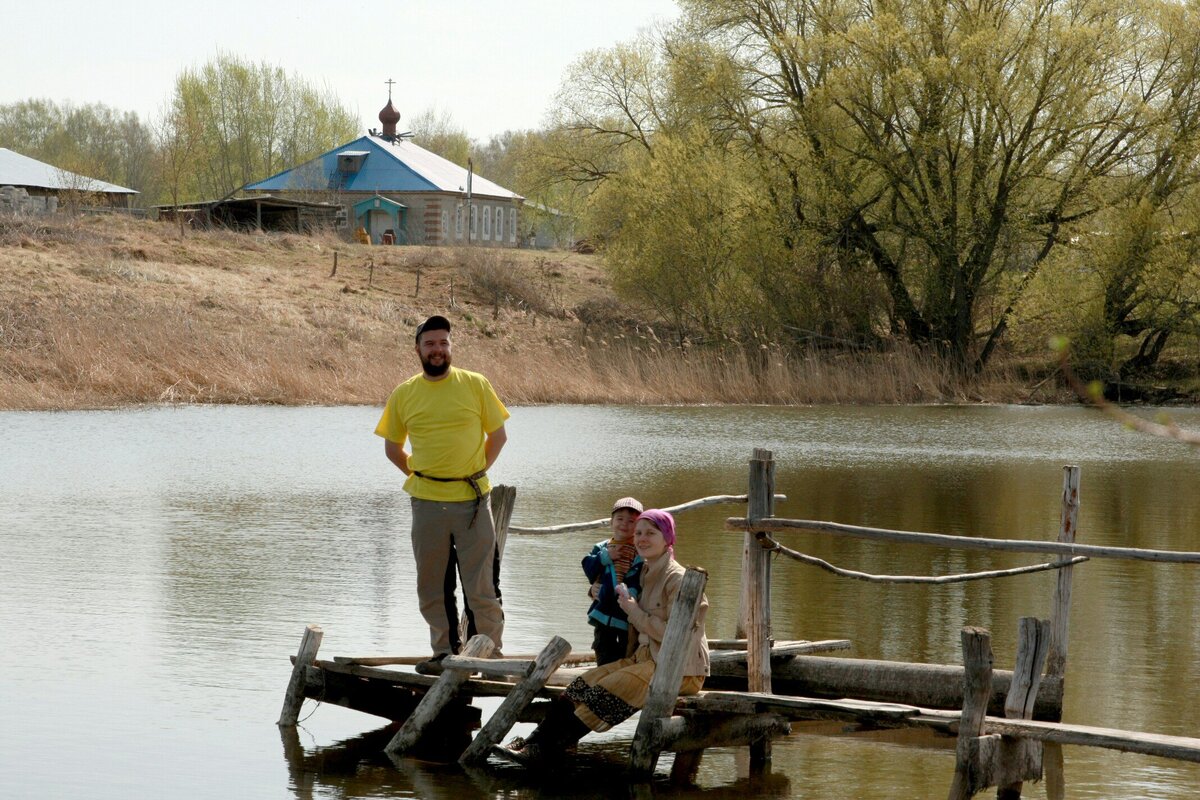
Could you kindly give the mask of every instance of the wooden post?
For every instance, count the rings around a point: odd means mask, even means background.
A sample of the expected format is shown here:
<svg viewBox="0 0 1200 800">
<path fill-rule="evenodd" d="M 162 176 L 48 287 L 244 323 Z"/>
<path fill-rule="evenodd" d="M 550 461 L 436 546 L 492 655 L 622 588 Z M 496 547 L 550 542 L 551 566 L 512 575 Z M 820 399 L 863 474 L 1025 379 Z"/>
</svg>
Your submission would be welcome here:
<svg viewBox="0 0 1200 800">
<path fill-rule="evenodd" d="M 337 271 L 338 263 L 338 251 L 335 250 L 333 259 L 333 263 L 332 270 L 329 277 L 331 278 L 335 276 Z"/>
<path fill-rule="evenodd" d="M 286 692 L 281 714 L 277 724 L 281 726 L 293 726 L 297 724 L 301 707 L 305 698 L 304 690 L 306 670 L 314 662 L 323 637 L 323 630 L 318 626 L 310 624 L 305 629 Z"/>
<path fill-rule="evenodd" d="M 979 789 L 976 785 L 979 742 L 987 707 L 987 700 L 990 693 L 993 658 L 990 643 L 990 633 L 985 629 L 967 626 L 963 628 L 961 634 L 964 662 L 964 701 L 957 742 L 955 775 L 949 794 L 949 800 L 967 800 Z"/>
<path fill-rule="evenodd" d="M 1056 676 L 1064 676 L 1067 657 L 1069 633 L 1069 614 L 1072 589 L 1073 567 L 1065 567 L 1058 570 L 1051 612 L 1051 625 L 1049 651 L 1046 666 L 1046 674 Z M 1057 540 L 1061 543 L 1070 544 L 1076 541 L 1079 506 L 1080 470 L 1079 466 L 1064 466 L 1063 474 L 1062 506 Z"/>
<path fill-rule="evenodd" d="M 689 655 L 692 634 L 708 575 L 700 570 L 688 569 L 672 608 L 645 704 L 641 711 L 630 754 L 630 770 L 635 775 L 646 777 L 652 773 L 662 748 L 661 721 L 672 714 L 683 678 L 683 671 Z"/>
<path fill-rule="evenodd" d="M 749 692 L 772 693 L 770 589 L 771 553 L 761 547 L 759 534 L 748 532 L 745 538 L 742 596 L 747 642 L 747 671 Z M 749 465 L 748 492 L 748 517 L 753 532 L 753 521 L 774 515 L 774 463 L 771 451 L 756 447 Z M 771 759 L 771 743 L 768 737 L 751 744 L 751 767 L 761 767 Z"/>
<path fill-rule="evenodd" d="M 556 635 L 537 657 L 529 673 L 508 695 L 497 710 L 459 758 L 459 763 L 465 765 L 477 764 L 486 761 L 487 755 L 492 746 L 499 744 L 518 719 L 521 713 L 545 685 L 547 680 L 558 668 L 571 650 L 571 643 Z"/>
<path fill-rule="evenodd" d="M 499 585 L 500 577 L 499 572 L 506 544 L 507 535 L 515 501 L 516 487 L 500 484 L 492 487 L 490 494 L 490 504 L 495 534 L 494 582 L 498 598 L 500 594 Z M 459 641 L 464 641 L 468 638 L 469 620 L 465 607 L 459 621 Z"/>
<path fill-rule="evenodd" d="M 1019 622 L 1019 636 L 1016 662 L 1013 673 L 1013 678 L 1005 704 L 1005 717 L 1013 719 L 1031 719 L 1050 640 L 1050 622 L 1024 616 Z M 1013 767 L 1035 763 L 1039 766 L 1036 776 L 1022 776 L 1022 780 L 1028 777 L 1040 780 L 1041 742 L 1004 737 L 1001 743 L 1001 761 Z M 997 791 L 997 800 L 1017 800 L 1021 797 L 1022 781 L 1018 780 L 1000 785 Z"/>
<path fill-rule="evenodd" d="M 455 697 L 461 684 L 470 677 L 469 671 L 445 666 L 442 674 L 426 694 L 386 747 L 386 752 L 390 754 L 399 754 L 407 751 L 416 745 L 428 726 L 432 724 L 444 707 Z M 487 658 L 494 649 L 495 644 L 486 636 L 481 634 L 472 638 L 463 650 L 463 656 Z"/>
<path fill-rule="evenodd" d="M 420 285 L 421 277 L 421 269 L 419 265 L 416 270 L 416 277 L 414 295 L 414 299 L 419 298 Z"/>
<path fill-rule="evenodd" d="M 1058 571 L 1052 602 L 1050 640 L 1045 675 L 1064 679 L 1068 652 L 1070 604 L 1073 584 L 1073 567 L 1066 567 Z M 1070 544 L 1076 542 L 1080 496 L 1080 470 L 1078 466 L 1067 465 L 1063 467 L 1063 482 L 1060 527 L 1057 538 L 1059 543 Z M 1064 765 L 1061 744 L 1048 743 L 1044 748 L 1045 783 L 1048 800 L 1063 800 L 1065 793 Z"/>
</svg>

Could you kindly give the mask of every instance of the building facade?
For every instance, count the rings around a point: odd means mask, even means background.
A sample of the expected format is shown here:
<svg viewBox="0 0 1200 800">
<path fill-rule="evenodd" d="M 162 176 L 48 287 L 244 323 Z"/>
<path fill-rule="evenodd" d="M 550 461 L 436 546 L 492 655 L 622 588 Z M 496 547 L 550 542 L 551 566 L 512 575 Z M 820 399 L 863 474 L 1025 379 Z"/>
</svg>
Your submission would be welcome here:
<svg viewBox="0 0 1200 800">
<path fill-rule="evenodd" d="M 379 115 L 383 128 L 327 152 L 305 163 L 243 188 L 245 192 L 335 202 L 344 207 L 348 225 L 367 234 L 373 243 L 444 245 L 470 244 L 495 247 L 519 247 L 520 210 L 525 198 L 411 142 L 406 135 L 395 133 L 400 116 L 390 101 Z"/>
</svg>

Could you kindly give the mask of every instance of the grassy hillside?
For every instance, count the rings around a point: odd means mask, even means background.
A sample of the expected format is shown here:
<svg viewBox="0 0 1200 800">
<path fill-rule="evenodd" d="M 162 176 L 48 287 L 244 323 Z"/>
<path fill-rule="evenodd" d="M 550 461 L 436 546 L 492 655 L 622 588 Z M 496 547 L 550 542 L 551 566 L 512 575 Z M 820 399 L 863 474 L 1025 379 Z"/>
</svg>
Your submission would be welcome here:
<svg viewBox="0 0 1200 800">
<path fill-rule="evenodd" d="M 912 353 L 794 359 L 767 346 L 750 354 L 683 354 L 658 342 L 650 311 L 623 307 L 612 295 L 598 256 L 556 252 L 350 245 L 334 238 L 190 231 L 184 238 L 168 224 L 112 218 L 61 218 L 46 220 L 0 220 L 0 409 L 85 408 L 164 402 L 319 404 L 380 403 L 396 383 L 419 369 L 412 350 L 412 329 L 425 315 L 441 311 L 454 321 L 455 364 L 485 372 L 508 403 L 826 403 L 1053 400 L 1045 383 L 1035 389 L 998 371 L 964 386 Z"/>
</svg>

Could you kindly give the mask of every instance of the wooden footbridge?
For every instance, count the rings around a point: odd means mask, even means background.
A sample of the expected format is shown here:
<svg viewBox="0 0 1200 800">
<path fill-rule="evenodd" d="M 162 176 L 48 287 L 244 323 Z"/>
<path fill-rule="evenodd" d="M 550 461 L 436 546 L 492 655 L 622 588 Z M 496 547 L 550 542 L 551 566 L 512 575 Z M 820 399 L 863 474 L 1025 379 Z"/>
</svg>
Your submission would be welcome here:
<svg viewBox="0 0 1200 800">
<path fill-rule="evenodd" d="M 1062 702 L 1068 651 L 1068 627 L 1073 569 L 1090 558 L 1117 558 L 1200 565 L 1200 553 L 1090 546 L 1075 542 L 1080 473 L 1078 467 L 1064 467 L 1061 524 L 1055 541 L 992 539 L 878 529 L 774 517 L 774 463 L 770 451 L 755 450 L 750 462 L 748 495 L 705 498 L 669 509 L 677 513 L 716 503 L 747 503 L 747 516 L 727 519 L 725 530 L 744 534 L 741 607 L 735 639 L 710 639 L 712 673 L 701 694 L 680 698 L 685 646 L 708 575 L 689 568 L 671 616 L 646 704 L 639 714 L 627 762 L 631 779 L 649 778 L 662 752 L 673 752 L 672 780 L 692 780 L 706 748 L 748 745 L 752 769 L 766 767 L 771 757 L 771 739 L 789 735 L 793 720 L 840 720 L 862 728 L 919 727 L 957 738 L 955 772 L 947 776 L 948 798 L 956 800 L 995 786 L 998 798 L 1019 798 L 1023 781 L 1047 778 L 1047 797 L 1064 798 L 1060 744 L 1085 745 L 1200 763 L 1200 739 L 1063 723 Z M 491 659 L 494 644 L 484 636 L 472 637 L 460 655 L 446 657 L 441 676 L 420 675 L 403 669 L 423 659 L 415 656 L 317 658 L 323 631 L 312 624 L 303 632 L 278 724 L 295 727 L 305 698 L 335 704 L 402 723 L 384 749 L 391 755 L 413 754 L 472 767 L 483 765 L 517 722 L 539 722 L 548 705 L 590 662 L 591 654 L 572 654 L 569 642 L 555 636 L 539 654 Z M 818 655 L 851 647 L 848 640 L 775 642 L 771 637 L 770 590 L 773 556 L 783 556 L 857 580 L 899 583 L 947 583 L 1001 578 L 1039 570 L 1058 569 L 1048 620 L 1019 619 L 1016 663 L 1011 671 L 993 669 L 989 632 L 972 626 L 962 629 L 963 665 L 934 665 Z M 873 575 L 845 569 L 783 546 L 773 536 L 791 530 L 963 549 L 988 549 L 1052 554 L 1056 561 L 1014 569 L 944 576 Z M 608 527 L 608 519 L 542 528 L 523 528 L 509 525 L 516 490 L 499 485 L 493 489 L 493 511 L 501 554 L 508 534 L 547 535 Z M 474 697 L 503 697 L 502 703 L 485 723 Z"/>
</svg>

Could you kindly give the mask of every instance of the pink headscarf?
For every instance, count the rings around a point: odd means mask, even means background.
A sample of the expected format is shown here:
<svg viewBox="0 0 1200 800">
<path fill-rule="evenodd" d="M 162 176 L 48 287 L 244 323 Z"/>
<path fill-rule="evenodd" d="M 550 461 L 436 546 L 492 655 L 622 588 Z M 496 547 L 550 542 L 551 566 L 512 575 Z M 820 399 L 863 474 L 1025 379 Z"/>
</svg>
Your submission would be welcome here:
<svg viewBox="0 0 1200 800">
<path fill-rule="evenodd" d="M 648 519 L 662 534 L 669 552 L 673 557 L 673 546 L 676 540 L 675 522 L 673 517 L 669 512 L 659 509 L 646 509 L 638 516 L 637 520 Z"/>
</svg>

